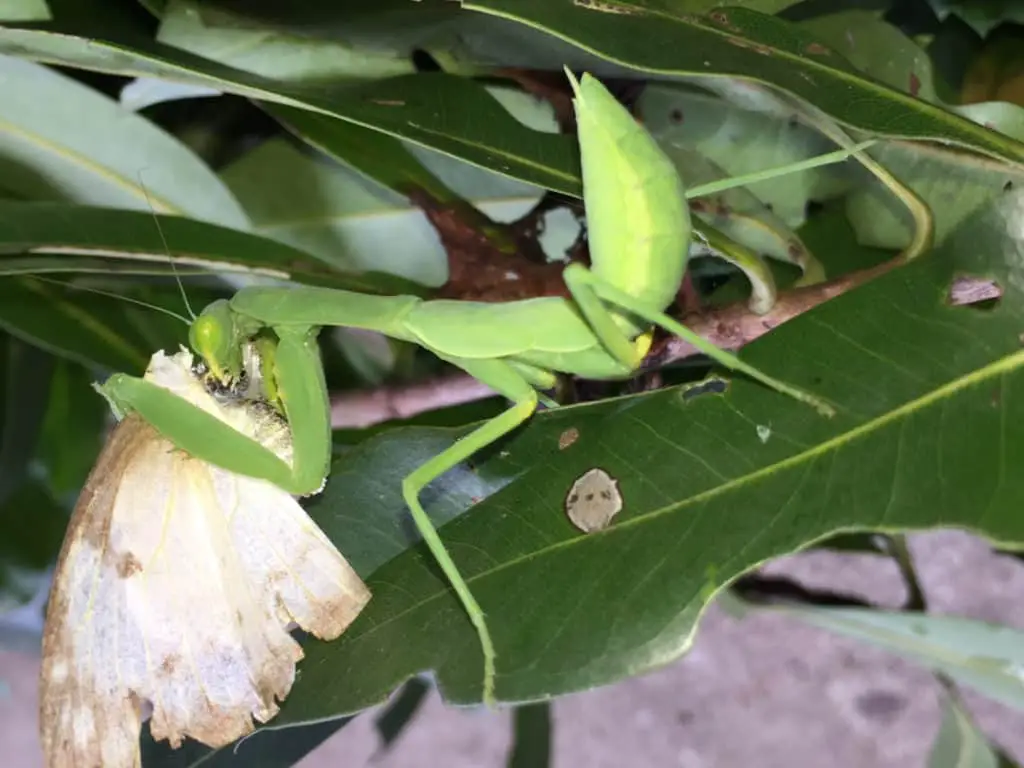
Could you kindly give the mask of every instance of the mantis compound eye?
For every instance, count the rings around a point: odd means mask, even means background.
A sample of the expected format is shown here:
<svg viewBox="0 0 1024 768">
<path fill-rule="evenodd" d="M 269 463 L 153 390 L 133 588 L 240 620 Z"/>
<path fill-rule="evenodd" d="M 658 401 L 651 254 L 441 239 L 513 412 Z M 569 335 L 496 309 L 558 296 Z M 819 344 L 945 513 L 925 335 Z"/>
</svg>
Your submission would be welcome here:
<svg viewBox="0 0 1024 768">
<path fill-rule="evenodd" d="M 209 304 L 193 322 L 189 332 L 190 344 L 195 352 L 203 359 L 213 377 L 222 384 L 229 384 L 239 375 L 241 368 L 241 349 L 235 333 L 231 310 L 227 302 L 222 300 Z"/>
</svg>

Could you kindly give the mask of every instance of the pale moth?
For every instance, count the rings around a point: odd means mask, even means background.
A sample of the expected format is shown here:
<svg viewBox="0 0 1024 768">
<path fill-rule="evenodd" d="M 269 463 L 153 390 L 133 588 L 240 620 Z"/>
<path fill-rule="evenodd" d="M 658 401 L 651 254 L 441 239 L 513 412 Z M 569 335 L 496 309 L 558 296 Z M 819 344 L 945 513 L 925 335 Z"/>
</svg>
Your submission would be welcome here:
<svg viewBox="0 0 1024 768">
<path fill-rule="evenodd" d="M 48 606 L 43 644 L 40 725 L 47 768 L 136 768 L 141 765 L 139 738 L 144 715 L 151 710 L 151 735 L 178 748 L 186 736 L 217 748 L 253 731 L 253 720 L 268 722 L 289 692 L 303 651 L 287 629 L 294 624 L 322 639 L 338 638 L 371 597 L 357 574 L 291 495 L 269 482 L 234 474 L 186 454 L 161 436 L 140 415 L 130 413 L 113 430 L 78 500 L 60 553 Z M 184 349 L 173 357 L 156 352 L 144 377 L 220 419 L 290 462 L 292 450 L 290 428 L 269 406 L 226 391 L 211 394 L 193 368 L 192 355 Z"/>
</svg>

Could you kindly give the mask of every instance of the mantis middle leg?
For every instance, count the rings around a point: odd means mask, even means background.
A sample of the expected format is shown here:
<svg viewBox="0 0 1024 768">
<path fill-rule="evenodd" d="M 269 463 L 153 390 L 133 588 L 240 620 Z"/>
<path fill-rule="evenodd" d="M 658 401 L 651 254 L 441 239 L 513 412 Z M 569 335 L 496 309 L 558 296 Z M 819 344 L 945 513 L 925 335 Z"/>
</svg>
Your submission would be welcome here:
<svg viewBox="0 0 1024 768">
<path fill-rule="evenodd" d="M 834 414 L 834 408 L 819 397 L 768 375 L 707 341 L 658 309 L 643 305 L 640 301 L 605 281 L 580 264 L 570 264 L 563 273 L 567 287 L 598 338 L 613 355 L 624 363 L 637 367 L 641 361 L 636 359 L 636 351 L 629 338 L 616 326 L 610 313 L 602 301 L 606 301 L 685 340 L 720 364 L 761 382 L 779 392 L 811 405 L 823 415 L 830 416 Z"/>
<path fill-rule="evenodd" d="M 483 612 L 419 501 L 419 494 L 428 484 L 477 452 L 514 430 L 533 414 L 538 404 L 538 394 L 527 378 L 510 364 L 501 360 L 473 360 L 454 358 L 446 358 L 486 385 L 513 401 L 513 406 L 488 421 L 415 470 L 402 481 L 403 497 L 410 510 L 415 523 L 426 544 L 454 589 L 477 632 L 484 656 L 483 701 L 489 706 L 494 705 L 495 662 L 496 652 Z"/>
</svg>

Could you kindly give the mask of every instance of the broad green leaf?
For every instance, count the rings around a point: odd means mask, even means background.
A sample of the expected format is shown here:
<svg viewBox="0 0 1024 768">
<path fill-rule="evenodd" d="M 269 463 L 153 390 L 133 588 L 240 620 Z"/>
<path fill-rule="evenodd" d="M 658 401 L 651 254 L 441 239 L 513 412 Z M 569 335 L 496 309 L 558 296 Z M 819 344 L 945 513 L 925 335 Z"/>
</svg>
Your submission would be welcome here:
<svg viewBox="0 0 1024 768">
<path fill-rule="evenodd" d="M 261 24 L 229 10 L 190 0 L 171 0 L 163 13 L 157 41 L 239 69 L 283 81 L 336 83 L 342 80 L 391 76 L 414 72 L 410 53 L 368 45 L 355 46 L 330 38 L 302 35 L 277 25 Z"/>
<path fill-rule="evenodd" d="M 960 617 L 863 609 L 777 607 L 771 609 L 813 625 L 872 644 L 944 674 L 953 680 L 1019 710 L 1024 710 L 1024 633 L 1017 629 Z"/>
<path fill-rule="evenodd" d="M 537 414 L 526 427 L 432 485 L 422 497 L 486 613 L 498 648 L 497 696 L 512 703 L 610 683 L 672 661 L 687 650 L 704 607 L 734 578 L 764 562 L 845 530 L 904 531 L 946 524 L 971 528 L 998 542 L 1024 541 L 1024 478 L 1009 470 L 1024 453 L 1020 434 L 1005 427 L 1021 418 L 1024 354 L 1019 348 L 1022 276 L 1016 234 L 1005 227 L 1024 204 L 1024 191 L 1013 190 L 972 213 L 937 251 L 791 321 L 743 350 L 746 361 L 825 396 L 840 409 L 832 420 L 740 378 L 728 377 L 724 396 L 707 387 L 681 387 Z M 357 711 L 383 699 L 400 682 L 423 669 L 434 669 L 444 697 L 460 703 L 479 701 L 481 662 L 475 636 L 459 604 L 422 546 L 408 550 L 412 537 L 400 480 L 466 430 L 395 429 L 360 444 L 336 460 L 327 489 L 309 508 L 317 521 L 367 580 L 375 598 L 340 640 L 308 643 L 305 664 L 318 672 L 298 681 L 274 725 L 284 726 Z M 611 527 L 597 534 L 581 535 L 564 516 L 563 496 L 576 478 L 597 465 L 619 480 L 626 506 Z M 992 274 L 1005 287 L 1002 302 L 988 311 L 950 305 L 944 299 L 956 274 Z M 559 436 L 572 426 L 580 435 L 569 449 L 559 450 Z M 763 441 L 757 426 L 771 425 L 770 439 Z"/>
<path fill-rule="evenodd" d="M 861 72 L 886 84 L 894 89 L 934 104 L 941 104 L 936 91 L 936 76 L 927 53 L 897 27 L 889 23 L 872 10 L 852 9 L 830 14 L 802 22 L 802 26 L 842 55 Z"/>
<path fill-rule="evenodd" d="M 897 28 L 868 11 L 851 10 L 804 22 L 805 26 L 866 74 L 904 92 L 967 118 L 976 123 L 1001 132 L 1019 141 L 1024 140 L 1024 107 L 1006 102 L 990 102 L 965 105 L 950 103 L 956 96 L 945 83 L 938 82 L 931 59 L 924 50 Z M 946 96 L 940 99 L 940 92 Z"/>
<path fill-rule="evenodd" d="M 943 714 L 940 728 L 929 755 L 928 768 L 1000 768 L 999 759 L 962 704 L 947 695 L 943 700 Z"/>
<path fill-rule="evenodd" d="M 594 54 L 641 72 L 674 77 L 696 76 L 706 83 L 717 79 L 746 78 L 767 83 L 810 102 L 839 122 L 880 136 L 943 139 L 1017 162 L 1024 160 L 1024 145 L 862 75 L 854 66 L 797 25 L 742 7 L 721 8 L 705 16 L 671 12 L 610 13 L 599 4 L 589 8 L 569 0 L 463 0 L 463 8 L 530 25 Z"/>
<path fill-rule="evenodd" d="M 68 200 L 89 204 L 187 215 L 244 230 L 249 226 L 243 211 L 214 173 L 183 144 L 141 116 L 135 115 L 104 95 L 49 68 L 9 56 L 0 56 L 0 168 L 3 172 L 2 188 L 27 199 Z"/>
<path fill-rule="evenodd" d="M 0 275 L 57 272 L 115 272 L 162 275 L 217 274 L 295 281 L 373 293 L 409 290 L 414 286 L 382 274 L 339 274 L 309 253 L 261 236 L 181 217 L 60 203 L 28 203 L 0 200 Z"/>
</svg>

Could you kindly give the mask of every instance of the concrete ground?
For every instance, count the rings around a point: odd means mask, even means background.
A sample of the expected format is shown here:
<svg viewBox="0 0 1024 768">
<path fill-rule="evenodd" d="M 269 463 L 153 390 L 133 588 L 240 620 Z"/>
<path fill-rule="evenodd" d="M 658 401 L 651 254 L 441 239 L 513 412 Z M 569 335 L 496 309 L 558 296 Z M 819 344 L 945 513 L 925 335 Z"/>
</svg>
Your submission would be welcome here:
<svg viewBox="0 0 1024 768">
<path fill-rule="evenodd" d="M 713 610 L 706 618 L 692 653 L 669 668 L 620 684 L 563 698 L 555 702 L 555 768 L 750 766 L 765 768 L 830 765 L 842 768 L 923 766 L 939 723 L 939 688 L 927 672 L 872 648 L 772 615 L 756 615 L 740 621 Z M 301 768 L 434 768 L 489 768 L 503 766 L 511 738 L 508 714 L 446 709 L 434 695 L 390 751 L 381 755 L 371 718 L 363 717 L 348 726 L 300 763 Z M 962 533 L 949 531 L 916 536 L 911 542 L 932 610 L 1024 628 L 1024 563 L 992 554 L 984 542 Z M 6 768 L 36 768 L 42 764 L 35 733 L 37 659 L 0 651 L 0 743 Z M 897 606 L 904 596 L 896 568 L 879 568 L 875 558 L 808 553 L 771 564 L 769 572 L 797 577 L 807 586 L 841 589 Z M 966 691 L 967 702 L 981 727 L 1018 761 L 1024 762 L 1024 715 Z"/>
</svg>

